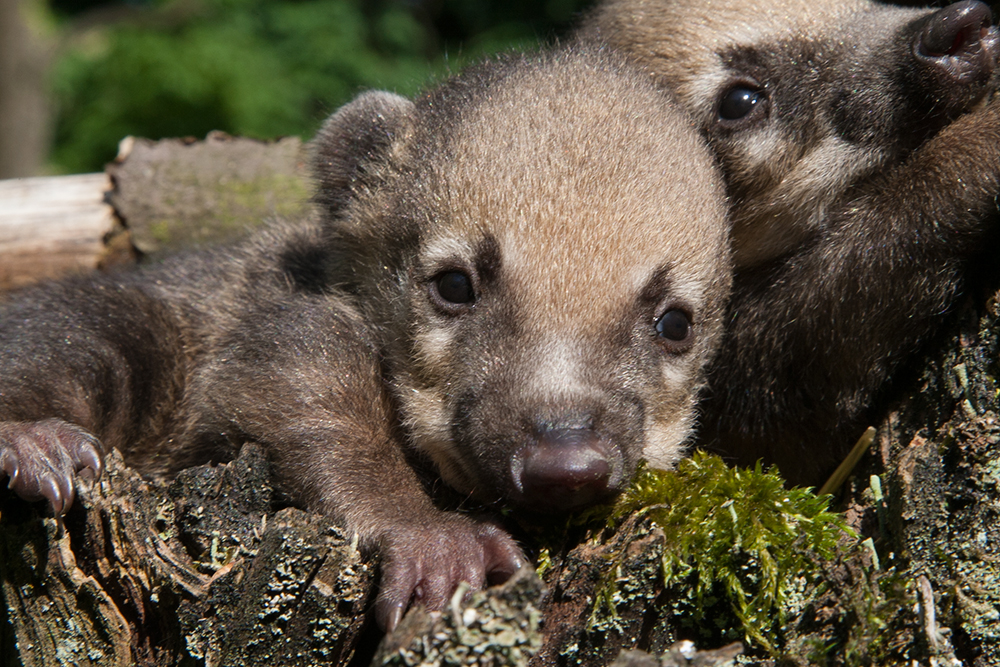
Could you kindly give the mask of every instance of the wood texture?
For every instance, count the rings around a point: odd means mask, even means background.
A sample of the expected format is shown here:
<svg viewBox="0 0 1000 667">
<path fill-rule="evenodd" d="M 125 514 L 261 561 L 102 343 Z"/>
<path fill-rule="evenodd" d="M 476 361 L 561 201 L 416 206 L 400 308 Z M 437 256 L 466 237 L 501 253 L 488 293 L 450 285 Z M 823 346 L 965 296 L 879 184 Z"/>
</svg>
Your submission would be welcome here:
<svg viewBox="0 0 1000 667">
<path fill-rule="evenodd" d="M 56 665 L 93 666 L 242 665 L 340 665 L 350 661 L 365 619 L 365 605 L 372 589 L 372 564 L 362 559 L 353 541 L 326 518 L 274 505 L 268 464 L 261 448 L 250 445 L 233 462 L 222 466 L 201 466 L 184 471 L 170 486 L 144 480 L 112 454 L 102 480 L 83 490 L 61 527 L 37 504 L 27 504 L 0 488 L 0 667 Z"/>
<path fill-rule="evenodd" d="M 173 139 L 154 141 L 129 137 L 123 140 L 118 158 L 108 166 L 107 173 L 0 180 L 0 292 L 41 280 L 134 262 L 140 255 L 174 252 L 187 248 L 235 241 L 271 219 L 297 220 L 310 214 L 311 183 L 306 171 L 306 150 L 297 137 L 264 142 L 212 132 L 204 141 Z"/>
<path fill-rule="evenodd" d="M 274 218 L 293 220 L 308 214 L 311 185 L 307 174 L 305 150 L 300 140 L 293 137 L 272 141 L 261 141 L 213 132 L 203 141 L 168 139 L 157 141 L 129 137 L 122 142 L 118 159 L 107 167 L 115 186 L 108 199 L 130 232 L 132 241 L 140 251 L 147 254 L 231 241 Z"/>
<path fill-rule="evenodd" d="M 113 208 L 105 202 L 105 194 L 112 189 L 108 175 L 99 173 L 69 176 L 29 178 L 0 181 L 0 291 L 40 280 L 98 268 L 107 259 L 108 249 L 106 242 L 118 227 Z"/>
</svg>

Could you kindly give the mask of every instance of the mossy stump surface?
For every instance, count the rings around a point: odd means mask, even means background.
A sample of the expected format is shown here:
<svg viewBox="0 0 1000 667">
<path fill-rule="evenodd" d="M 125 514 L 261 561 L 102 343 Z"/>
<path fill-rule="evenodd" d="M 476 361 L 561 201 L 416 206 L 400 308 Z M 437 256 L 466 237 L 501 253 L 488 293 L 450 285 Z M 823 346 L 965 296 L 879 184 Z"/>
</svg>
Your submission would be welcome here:
<svg viewBox="0 0 1000 667">
<path fill-rule="evenodd" d="M 234 241 L 270 219 L 298 220 L 310 215 L 309 195 L 313 189 L 307 166 L 307 150 L 299 139 L 293 137 L 272 141 L 261 141 L 212 132 L 204 141 L 169 139 L 157 141 L 130 137 L 123 140 L 120 156 L 106 169 L 115 185 L 108 199 L 128 230 L 133 244 L 144 253 L 158 253 Z"/>
</svg>

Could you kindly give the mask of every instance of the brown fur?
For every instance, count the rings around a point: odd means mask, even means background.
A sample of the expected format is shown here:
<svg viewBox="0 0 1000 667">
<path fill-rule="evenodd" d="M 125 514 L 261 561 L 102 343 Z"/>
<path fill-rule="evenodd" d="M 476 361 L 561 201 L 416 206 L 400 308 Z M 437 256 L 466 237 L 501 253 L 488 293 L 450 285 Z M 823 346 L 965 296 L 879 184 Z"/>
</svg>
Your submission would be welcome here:
<svg viewBox="0 0 1000 667">
<path fill-rule="evenodd" d="M 722 165 L 732 206 L 735 275 L 726 343 L 712 369 L 704 419 L 703 443 L 749 465 L 759 458 L 778 463 L 790 480 L 819 484 L 865 427 L 866 411 L 886 379 L 938 324 L 959 291 L 964 265 L 985 233 L 995 224 L 1000 176 L 1000 102 L 986 102 L 996 85 L 997 32 L 974 21 L 957 33 L 948 26 L 985 13 L 982 4 L 966 3 L 939 10 L 898 8 L 863 0 L 607 0 L 583 23 L 581 39 L 608 42 L 640 63 L 688 109 Z M 754 110 L 735 120 L 723 117 L 721 101 L 736 86 L 760 95 Z"/>
<path fill-rule="evenodd" d="M 669 467 L 683 454 L 706 364 L 715 348 L 730 282 L 724 197 L 707 149 L 670 99 L 617 57 L 584 49 L 485 63 L 413 101 L 385 93 L 366 93 L 331 117 L 314 144 L 320 219 L 298 228 L 275 228 L 242 247 L 183 257 L 139 273 L 41 288 L 16 298 L 0 313 L 0 339 L 5 350 L 0 408 L 0 462 L 23 497 L 47 497 L 60 512 L 72 499 L 74 471 L 95 466 L 97 441 L 66 424 L 77 424 L 124 450 L 132 463 L 148 474 L 165 474 L 200 460 L 228 457 L 246 439 L 267 447 L 282 483 L 306 505 L 337 517 L 383 555 L 384 568 L 377 615 L 390 628 L 413 599 L 441 608 L 462 579 L 477 587 L 519 568 L 524 558 L 509 536 L 488 520 L 435 508 L 412 464 L 422 456 L 434 461 L 442 479 L 459 492 L 525 512 L 559 512 L 600 501 L 622 489 L 643 456 Z"/>
</svg>

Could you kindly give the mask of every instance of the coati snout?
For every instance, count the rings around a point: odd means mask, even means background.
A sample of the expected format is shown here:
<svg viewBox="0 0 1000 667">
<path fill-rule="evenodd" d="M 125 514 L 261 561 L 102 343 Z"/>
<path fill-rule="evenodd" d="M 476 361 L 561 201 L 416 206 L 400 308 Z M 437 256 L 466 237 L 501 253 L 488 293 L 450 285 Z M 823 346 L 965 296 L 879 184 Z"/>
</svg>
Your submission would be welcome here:
<svg viewBox="0 0 1000 667">
<path fill-rule="evenodd" d="M 685 453 L 705 368 L 718 342 L 731 280 L 724 189 L 707 148 L 674 100 L 621 58 L 601 50 L 570 48 L 532 56 L 511 56 L 473 68 L 412 101 L 381 91 L 363 94 L 331 117 L 314 143 L 318 215 L 301 225 L 275 225 L 243 245 L 179 257 L 139 271 L 46 285 L 0 303 L 0 471 L 23 498 L 47 500 L 60 513 L 72 502 L 77 471 L 101 468 L 98 453 L 113 445 L 141 472 L 158 477 L 199 462 L 226 459 L 246 440 L 266 446 L 279 482 L 301 503 L 338 519 L 381 557 L 380 591 L 374 610 L 382 627 L 392 628 L 412 602 L 442 609 L 462 580 L 476 588 L 507 577 L 526 562 L 516 542 L 489 517 L 440 510 L 424 485 L 427 473 L 465 495 L 522 512 L 563 512 L 607 499 L 623 487 L 642 458 L 667 468 Z"/>
<path fill-rule="evenodd" d="M 855 59 L 848 71 L 829 75 L 834 92 L 829 99 L 829 116 L 834 132 L 850 144 L 878 152 L 868 159 L 876 162 L 895 159 L 916 147 L 983 98 L 991 88 L 991 81 L 1000 51 L 1000 33 L 992 24 L 990 8 L 977 0 L 964 0 L 929 14 L 919 14 L 880 41 L 877 35 Z M 845 30 L 857 30 L 856 24 Z"/>
<path fill-rule="evenodd" d="M 988 6 L 977 0 L 965 0 L 950 5 L 921 20 L 924 25 L 913 42 L 913 52 L 917 59 L 927 65 L 934 76 L 947 79 L 939 86 L 945 94 L 950 96 L 963 89 L 953 84 L 983 86 L 987 83 L 994 70 L 1000 47 L 1000 36 L 992 21 L 992 15 Z M 976 95 L 977 90 L 970 90 L 971 95 Z"/>
<path fill-rule="evenodd" d="M 986 4 L 969 0 L 935 10 L 896 7 L 866 0 L 606 0 L 583 21 L 578 38 L 612 45 L 640 64 L 690 112 L 723 169 L 731 207 L 735 274 L 723 348 L 710 369 L 700 441 L 741 463 L 776 462 L 794 482 L 820 484 L 867 425 L 866 414 L 884 381 L 934 330 L 960 290 L 965 266 L 996 221 L 1000 171 L 997 87 L 1000 40 Z"/>
</svg>

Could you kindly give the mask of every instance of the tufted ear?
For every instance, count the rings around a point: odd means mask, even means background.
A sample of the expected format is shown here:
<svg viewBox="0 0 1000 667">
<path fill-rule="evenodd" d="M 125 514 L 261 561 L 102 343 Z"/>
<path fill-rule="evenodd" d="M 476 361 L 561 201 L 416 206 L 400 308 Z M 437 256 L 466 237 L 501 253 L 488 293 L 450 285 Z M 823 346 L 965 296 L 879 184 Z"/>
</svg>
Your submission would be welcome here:
<svg viewBox="0 0 1000 667">
<path fill-rule="evenodd" d="M 336 214 L 344 208 L 359 185 L 366 185 L 366 177 L 379 173 L 379 167 L 388 164 L 393 148 L 404 141 L 412 124 L 415 108 L 411 101 L 398 95 L 382 91 L 371 91 L 360 95 L 333 114 L 320 130 L 312 144 L 312 167 L 318 190 L 314 199 L 329 213 Z"/>
</svg>

